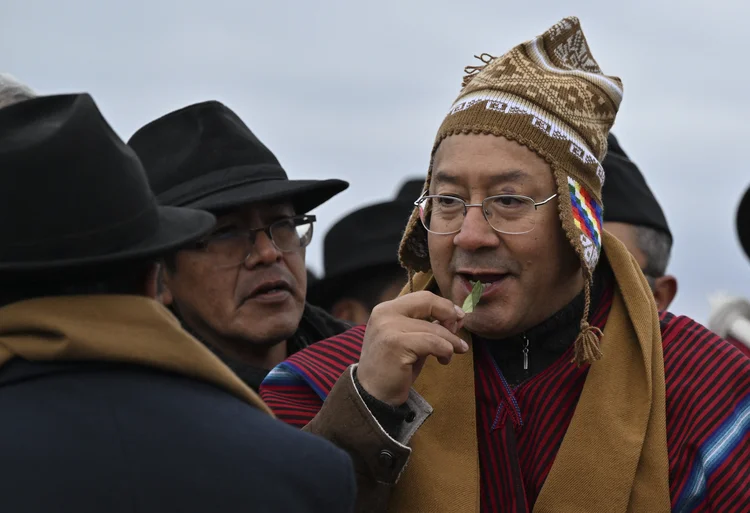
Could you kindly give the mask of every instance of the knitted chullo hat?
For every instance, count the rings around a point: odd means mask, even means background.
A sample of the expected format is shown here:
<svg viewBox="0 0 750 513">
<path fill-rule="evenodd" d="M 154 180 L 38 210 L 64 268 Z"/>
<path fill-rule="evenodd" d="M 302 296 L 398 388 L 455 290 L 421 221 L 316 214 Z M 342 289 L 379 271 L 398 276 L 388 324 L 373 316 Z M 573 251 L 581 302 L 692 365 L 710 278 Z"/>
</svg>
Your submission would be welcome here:
<svg viewBox="0 0 750 513">
<path fill-rule="evenodd" d="M 602 235 L 602 212 L 601 195 L 604 173 L 601 163 L 607 151 L 607 137 L 622 99 L 622 85 L 619 78 L 604 75 L 592 55 L 577 17 L 564 19 L 536 38 L 520 45 L 498 58 L 483 53 L 479 58 L 484 65 L 467 67 L 462 90 L 439 129 L 432 152 L 433 159 L 438 147 L 445 138 L 455 134 L 491 134 L 515 141 L 534 151 L 551 165 L 557 186 L 560 220 L 570 242 L 580 258 L 585 279 L 585 306 L 580 333 L 575 344 L 575 361 L 580 364 L 601 358 L 597 341 L 602 332 L 588 324 L 591 279 L 601 253 Z M 420 222 L 418 208 L 413 212 L 401 243 L 399 253 L 402 264 L 411 272 L 431 270 L 426 231 Z M 431 168 L 424 188 L 429 191 Z"/>
</svg>

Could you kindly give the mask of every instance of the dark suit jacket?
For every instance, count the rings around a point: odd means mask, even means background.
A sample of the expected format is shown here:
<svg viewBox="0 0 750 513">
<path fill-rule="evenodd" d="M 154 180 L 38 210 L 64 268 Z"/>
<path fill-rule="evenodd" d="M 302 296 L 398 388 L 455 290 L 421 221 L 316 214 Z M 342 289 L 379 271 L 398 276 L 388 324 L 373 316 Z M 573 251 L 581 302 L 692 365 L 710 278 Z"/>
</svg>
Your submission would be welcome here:
<svg viewBox="0 0 750 513">
<path fill-rule="evenodd" d="M 352 511 L 356 493 L 351 463 L 347 455 L 326 441 L 282 424 L 212 385 L 156 370 L 126 365 L 97 363 L 34 363 L 16 359 L 0 368 L 0 510 L 4 513 L 90 512 L 125 513 L 178 512 L 222 513 L 239 512 L 342 513 Z"/>
</svg>

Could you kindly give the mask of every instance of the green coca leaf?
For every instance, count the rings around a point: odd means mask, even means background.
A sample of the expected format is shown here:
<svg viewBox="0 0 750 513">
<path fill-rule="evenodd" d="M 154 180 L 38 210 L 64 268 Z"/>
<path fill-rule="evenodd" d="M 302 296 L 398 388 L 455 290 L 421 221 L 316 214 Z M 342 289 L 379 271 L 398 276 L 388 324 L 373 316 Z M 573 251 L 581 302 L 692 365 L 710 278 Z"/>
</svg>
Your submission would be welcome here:
<svg viewBox="0 0 750 513">
<path fill-rule="evenodd" d="M 479 302 L 482 295 L 484 291 L 485 286 L 479 281 L 475 281 L 477 282 L 473 282 L 473 287 L 471 293 L 467 297 L 463 304 L 462 308 L 465 313 L 469 313 L 473 312 L 476 306 Z"/>
</svg>

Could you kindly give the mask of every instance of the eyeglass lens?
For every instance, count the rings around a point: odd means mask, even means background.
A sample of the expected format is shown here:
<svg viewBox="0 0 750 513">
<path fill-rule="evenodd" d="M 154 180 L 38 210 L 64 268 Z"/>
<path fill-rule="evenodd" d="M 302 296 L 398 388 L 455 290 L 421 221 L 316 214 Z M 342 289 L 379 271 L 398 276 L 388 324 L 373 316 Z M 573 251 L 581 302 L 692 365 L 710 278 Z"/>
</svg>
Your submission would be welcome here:
<svg viewBox="0 0 750 513">
<path fill-rule="evenodd" d="M 231 267 L 241 264 L 253 251 L 261 232 L 265 232 L 264 237 L 270 233 L 271 243 L 279 250 L 286 253 L 297 251 L 307 246 L 312 241 L 313 227 L 313 222 L 309 220 L 291 218 L 276 222 L 266 228 L 253 230 L 229 230 L 215 234 L 206 241 L 205 249 L 212 257 L 217 267 Z"/>
<path fill-rule="evenodd" d="M 494 230 L 508 234 L 521 234 L 531 232 L 535 226 L 536 212 L 534 200 L 525 196 L 509 195 L 500 195 L 486 198 L 482 204 L 483 215 Z M 424 226 L 428 231 L 438 234 L 451 234 L 460 231 L 466 215 L 467 209 L 466 203 L 460 199 L 446 196 L 426 196 L 420 206 L 420 217 Z"/>
</svg>

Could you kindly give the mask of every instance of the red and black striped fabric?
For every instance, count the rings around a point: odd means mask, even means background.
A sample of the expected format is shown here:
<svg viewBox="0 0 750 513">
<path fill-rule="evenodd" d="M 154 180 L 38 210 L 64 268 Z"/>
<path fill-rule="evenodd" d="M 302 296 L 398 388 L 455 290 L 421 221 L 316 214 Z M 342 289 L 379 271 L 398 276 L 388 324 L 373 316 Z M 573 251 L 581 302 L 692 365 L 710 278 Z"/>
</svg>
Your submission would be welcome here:
<svg viewBox="0 0 750 513">
<path fill-rule="evenodd" d="M 737 349 L 691 319 L 662 312 L 660 317 L 664 351 L 667 400 L 667 425 L 672 505 L 675 512 L 750 512 L 750 360 Z M 483 512 L 525 512 L 531 510 L 549 472 L 573 414 L 587 374 L 587 368 L 571 364 L 572 348 L 547 369 L 514 389 L 507 384 L 485 348 L 477 347 L 475 351 L 475 384 Z M 261 395 L 281 420 L 301 428 L 317 413 L 331 388 L 347 367 L 358 359 L 364 334 L 363 326 L 304 349 L 273 370 L 261 388 Z M 592 316 L 592 323 L 600 327 L 605 326 L 611 303 L 612 289 L 605 292 Z"/>
<path fill-rule="evenodd" d="M 475 349 L 475 386 L 477 406 L 477 427 L 483 512 L 530 512 L 551 468 L 573 414 L 586 378 L 588 366 L 579 367 L 570 363 L 573 357 L 572 345 L 552 366 L 514 388 L 510 387 L 492 358 L 487 348 L 480 346 Z M 606 287 L 590 320 L 592 325 L 603 329 L 612 304 L 613 289 Z"/>
<path fill-rule="evenodd" d="M 747 356 L 750 357 L 750 346 L 747 345 L 741 341 L 733 338 L 731 337 L 727 337 L 726 340 L 730 343 L 737 348 Z"/>
<path fill-rule="evenodd" d="M 272 409 L 277 417 L 289 424 L 300 428 L 305 426 L 317 413 L 335 383 L 348 367 L 359 360 L 365 330 L 365 326 L 357 326 L 346 332 L 314 344 L 290 357 L 271 371 L 260 387 L 260 392 L 264 400 Z"/>
</svg>

